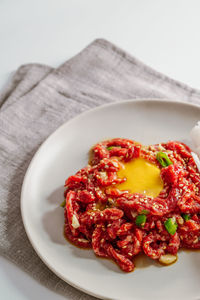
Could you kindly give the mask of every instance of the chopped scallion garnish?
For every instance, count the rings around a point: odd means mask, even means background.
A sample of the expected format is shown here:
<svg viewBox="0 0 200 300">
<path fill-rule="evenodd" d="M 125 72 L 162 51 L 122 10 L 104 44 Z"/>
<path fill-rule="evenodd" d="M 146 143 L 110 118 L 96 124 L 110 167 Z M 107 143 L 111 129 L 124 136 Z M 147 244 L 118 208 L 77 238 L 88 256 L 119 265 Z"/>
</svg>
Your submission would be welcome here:
<svg viewBox="0 0 200 300">
<path fill-rule="evenodd" d="M 166 167 L 172 164 L 173 164 L 171 160 L 169 158 L 167 154 L 163 152 L 158 152 L 156 156 L 157 161 L 158 160 L 162 167 Z"/>
<path fill-rule="evenodd" d="M 141 211 L 141 215 L 142 214 L 146 215 L 149 214 L 149 210 L 148 210 L 145 209 Z"/>
<path fill-rule="evenodd" d="M 166 229 L 168 232 L 169 233 L 172 235 L 174 235 L 177 229 L 177 225 L 178 226 L 175 220 L 172 219 L 174 218 L 170 218 L 166 220 L 164 224 Z"/>
<path fill-rule="evenodd" d="M 111 147 L 107 147 L 107 150 L 111 151 L 110 150 L 115 146 L 109 146 Z"/>
<path fill-rule="evenodd" d="M 190 220 L 190 218 L 191 218 L 189 214 L 182 214 L 183 219 L 186 221 Z"/>
<path fill-rule="evenodd" d="M 66 200 L 64 200 L 60 205 L 61 207 L 65 207 L 66 203 Z"/>
<path fill-rule="evenodd" d="M 146 217 L 147 219 L 146 215 L 142 214 L 141 214 L 137 216 L 135 222 L 137 226 L 139 226 L 143 227 L 144 226 L 146 222 Z"/>
</svg>

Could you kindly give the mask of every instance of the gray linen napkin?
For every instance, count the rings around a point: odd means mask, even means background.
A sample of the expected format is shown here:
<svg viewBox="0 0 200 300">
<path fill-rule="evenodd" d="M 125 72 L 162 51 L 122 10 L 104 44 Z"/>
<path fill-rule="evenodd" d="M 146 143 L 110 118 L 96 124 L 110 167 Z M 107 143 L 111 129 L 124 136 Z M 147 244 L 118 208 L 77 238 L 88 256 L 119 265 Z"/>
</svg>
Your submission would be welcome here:
<svg viewBox="0 0 200 300">
<path fill-rule="evenodd" d="M 56 69 L 46 66 L 35 64 L 31 64 L 20 67 L 14 75 L 12 79 L 0 94 L 0 199 L 0 253 L 26 271 L 32 276 L 48 287 L 66 296 L 67 299 L 96 299 L 71 287 L 56 276 L 43 264 L 31 246 L 23 227 L 20 211 L 20 192 L 25 172 L 35 152 L 41 143 L 60 125 L 80 113 L 89 109 L 105 103 L 122 100 L 140 98 L 152 98 L 187 101 L 200 104 L 200 92 L 165 76 L 148 67 L 136 59 L 105 40 L 96 40 L 80 53 Z"/>
</svg>

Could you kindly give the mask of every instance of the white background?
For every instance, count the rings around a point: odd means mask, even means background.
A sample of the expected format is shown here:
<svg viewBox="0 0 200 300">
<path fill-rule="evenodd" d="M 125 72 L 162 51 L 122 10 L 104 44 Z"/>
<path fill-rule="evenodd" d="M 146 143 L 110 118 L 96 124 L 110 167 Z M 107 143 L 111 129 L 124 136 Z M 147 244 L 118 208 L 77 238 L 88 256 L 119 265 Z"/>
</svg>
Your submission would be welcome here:
<svg viewBox="0 0 200 300">
<path fill-rule="evenodd" d="M 22 64 L 36 62 L 47 64 L 55 67 L 74 55 L 96 38 L 105 38 L 116 44 L 152 67 L 173 78 L 200 89 L 200 0 L 194 0 L 98 0 L 17 0 L 0 0 L 0 88 L 6 83 L 8 76 Z M 49 291 L 16 267 L 0 257 L 0 284 L 1 298 L 5 300 L 46 299 L 67 299 L 50 291 Z"/>
</svg>

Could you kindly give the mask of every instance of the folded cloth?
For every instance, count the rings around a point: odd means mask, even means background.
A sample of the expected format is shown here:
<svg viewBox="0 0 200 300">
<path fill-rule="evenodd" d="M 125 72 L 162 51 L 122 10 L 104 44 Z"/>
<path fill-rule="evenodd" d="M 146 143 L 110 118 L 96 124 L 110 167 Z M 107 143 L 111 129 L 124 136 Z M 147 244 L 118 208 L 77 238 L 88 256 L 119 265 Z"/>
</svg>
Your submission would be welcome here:
<svg viewBox="0 0 200 300">
<path fill-rule="evenodd" d="M 56 69 L 38 64 L 30 64 L 20 67 L 0 95 L 0 206 L 0 253 L 26 271 L 36 279 L 53 290 L 63 294 L 68 299 L 96 299 L 75 289 L 64 282 L 51 272 L 42 262 L 33 249 L 25 233 L 20 212 L 20 193 L 24 175 L 32 157 L 39 146 L 58 126 L 84 111 L 102 104 L 122 100 L 140 98 L 164 99 L 185 101 L 200 104 L 200 92 L 181 83 L 173 80 L 157 72 L 107 41 L 103 40 L 96 40 L 80 53 Z"/>
</svg>

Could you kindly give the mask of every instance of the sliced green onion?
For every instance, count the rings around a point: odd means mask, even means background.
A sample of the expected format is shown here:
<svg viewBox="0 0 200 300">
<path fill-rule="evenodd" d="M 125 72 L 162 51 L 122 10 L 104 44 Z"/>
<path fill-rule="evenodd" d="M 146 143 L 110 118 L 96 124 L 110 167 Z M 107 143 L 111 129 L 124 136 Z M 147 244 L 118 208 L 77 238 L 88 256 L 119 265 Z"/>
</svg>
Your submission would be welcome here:
<svg viewBox="0 0 200 300">
<path fill-rule="evenodd" d="M 135 222 L 137 226 L 139 226 L 143 227 L 144 226 L 146 222 L 146 217 L 147 219 L 146 215 L 142 214 L 140 216 L 139 214 L 136 218 Z"/>
<path fill-rule="evenodd" d="M 178 226 L 175 220 L 172 219 L 174 218 L 168 218 L 170 219 L 166 220 L 164 224 L 166 229 L 168 232 L 169 233 L 172 235 L 174 235 L 177 229 L 177 225 Z"/>
<path fill-rule="evenodd" d="M 149 210 L 145 210 L 145 209 L 141 211 L 141 215 L 142 214 L 146 215 L 150 213 Z"/>
<path fill-rule="evenodd" d="M 115 146 L 109 146 L 111 147 L 107 147 L 107 150 L 111 151 L 110 150 Z"/>
<path fill-rule="evenodd" d="M 66 203 L 66 200 L 64 200 L 60 205 L 61 207 L 65 207 Z"/>
<path fill-rule="evenodd" d="M 183 219 L 186 221 L 190 220 L 191 218 L 189 214 L 182 214 Z"/>
<path fill-rule="evenodd" d="M 169 158 L 167 154 L 163 152 L 158 152 L 156 156 L 157 161 L 158 160 L 162 167 L 166 167 L 172 164 L 173 164 L 171 160 Z"/>
</svg>

